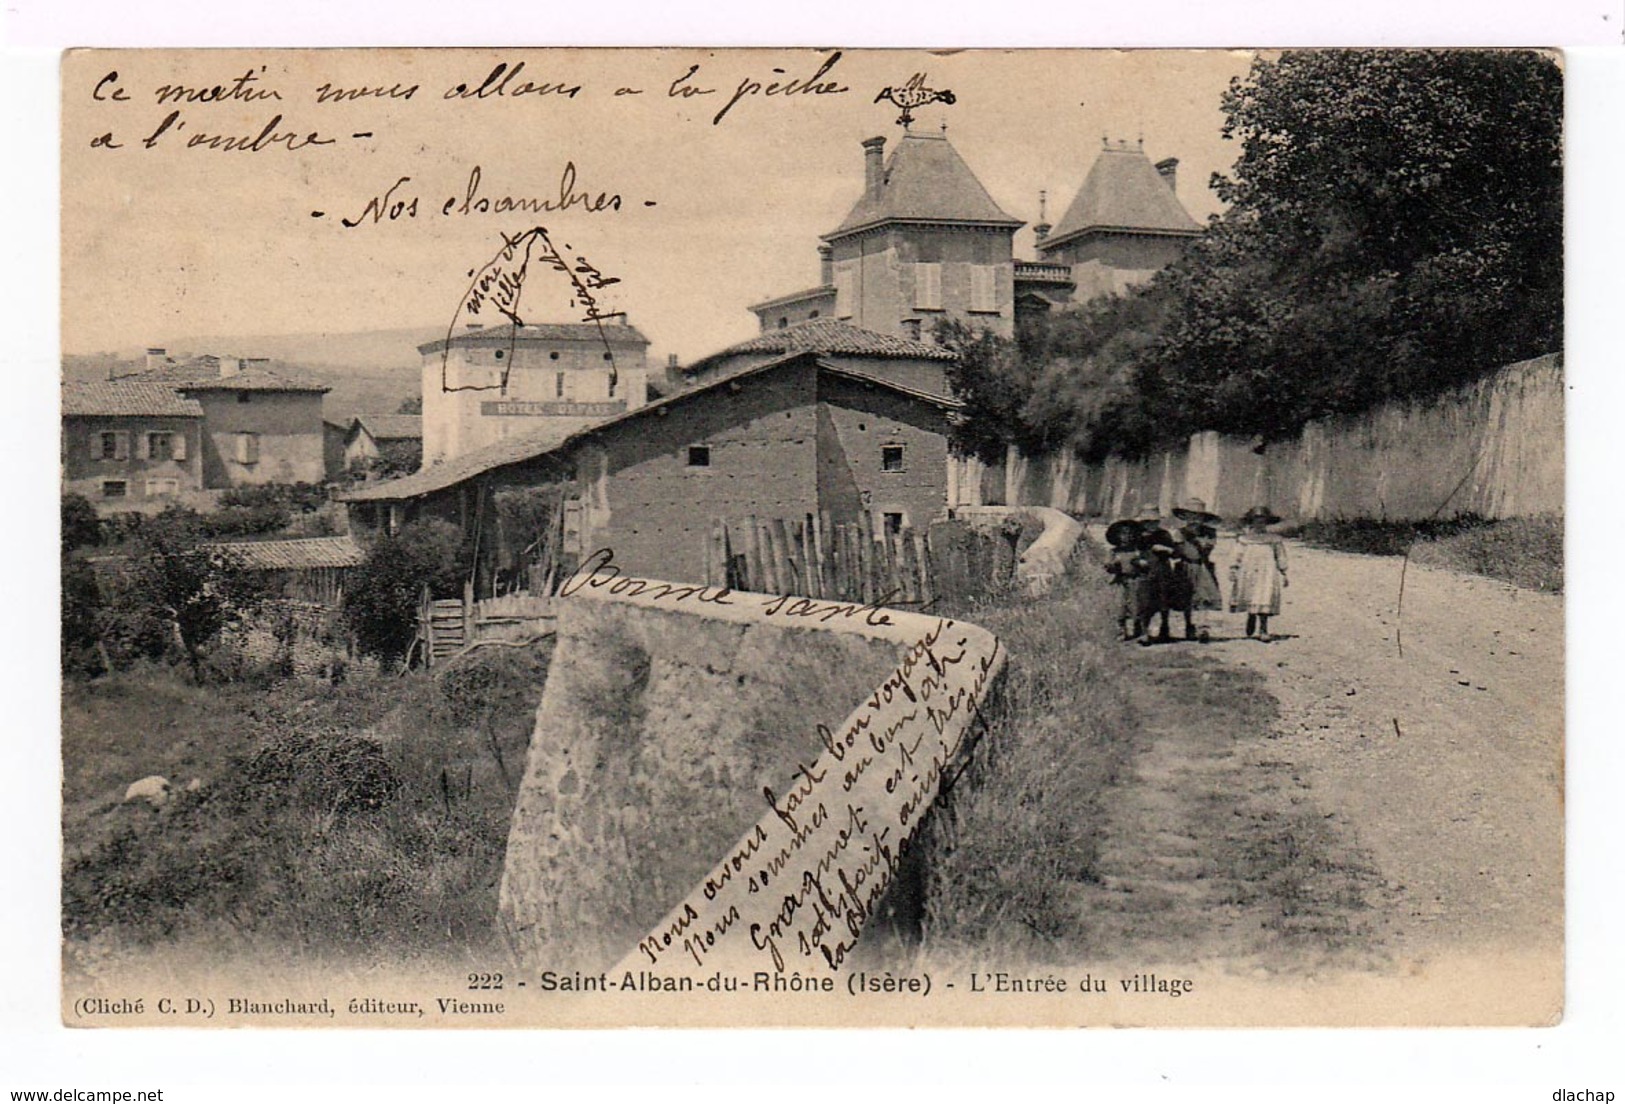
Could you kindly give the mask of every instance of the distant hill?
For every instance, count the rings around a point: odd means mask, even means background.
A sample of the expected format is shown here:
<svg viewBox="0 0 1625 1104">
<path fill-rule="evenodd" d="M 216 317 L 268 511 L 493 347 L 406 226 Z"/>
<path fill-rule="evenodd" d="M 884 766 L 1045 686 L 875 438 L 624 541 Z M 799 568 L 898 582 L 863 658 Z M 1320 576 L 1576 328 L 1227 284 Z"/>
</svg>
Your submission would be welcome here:
<svg viewBox="0 0 1625 1104">
<path fill-rule="evenodd" d="M 177 358 L 205 353 L 227 356 L 270 358 L 273 368 L 322 382 L 332 389 L 324 398 L 324 417 L 340 422 L 358 413 L 393 413 L 405 399 L 420 397 L 421 358 L 416 347 L 445 335 L 434 328 L 412 328 L 331 334 L 259 335 L 224 336 L 204 335 L 175 338 L 163 343 L 168 355 Z M 144 364 L 144 347 L 112 352 L 64 355 L 62 371 L 65 379 L 97 380 L 140 371 Z"/>
<path fill-rule="evenodd" d="M 248 357 L 263 357 L 313 368 L 333 368 L 366 373 L 372 373 L 409 368 L 415 374 L 421 363 L 418 346 L 445 336 L 445 328 L 419 327 L 413 328 L 324 334 L 264 335 L 203 335 L 172 338 L 170 352 L 173 356 L 177 349 L 195 353 L 207 352 Z"/>
</svg>

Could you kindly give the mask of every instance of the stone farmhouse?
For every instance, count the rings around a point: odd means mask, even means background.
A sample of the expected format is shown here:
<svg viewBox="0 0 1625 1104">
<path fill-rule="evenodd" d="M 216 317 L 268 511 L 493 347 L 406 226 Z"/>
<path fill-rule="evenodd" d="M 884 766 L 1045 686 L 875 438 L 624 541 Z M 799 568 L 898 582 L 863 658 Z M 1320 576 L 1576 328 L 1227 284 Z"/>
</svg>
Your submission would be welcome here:
<svg viewBox="0 0 1625 1104">
<path fill-rule="evenodd" d="M 941 392 L 915 388 L 888 377 L 885 358 L 794 351 L 710 373 L 689 389 L 590 426 L 572 429 L 557 423 L 430 466 L 409 477 L 356 488 L 344 494 L 355 531 L 393 529 L 417 517 L 439 517 L 457 524 L 481 547 L 491 551 L 505 544 L 489 533 L 493 495 L 509 488 L 557 487 L 567 515 L 560 526 L 577 558 L 599 548 L 613 549 L 616 563 L 632 573 L 682 580 L 704 579 L 707 534 L 714 518 L 795 518 L 828 510 L 834 523 L 851 523 L 867 512 L 881 532 L 924 526 L 947 508 L 947 420 L 956 403 Z"/>
</svg>

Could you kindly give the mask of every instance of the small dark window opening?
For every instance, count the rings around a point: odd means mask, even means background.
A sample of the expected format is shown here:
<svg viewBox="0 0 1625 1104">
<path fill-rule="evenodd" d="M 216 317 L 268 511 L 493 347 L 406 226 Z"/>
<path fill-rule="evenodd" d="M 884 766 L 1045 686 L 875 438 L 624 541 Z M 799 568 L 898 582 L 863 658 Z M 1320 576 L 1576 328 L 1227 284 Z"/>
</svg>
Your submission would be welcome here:
<svg viewBox="0 0 1625 1104">
<path fill-rule="evenodd" d="M 563 397 L 565 392 L 565 372 L 556 373 L 555 389 L 556 397 Z"/>
<path fill-rule="evenodd" d="M 607 392 L 609 398 L 614 398 L 617 386 L 617 377 L 612 373 L 608 380 L 608 388 Z"/>
<path fill-rule="evenodd" d="M 499 360 L 503 359 L 505 354 L 505 350 L 497 349 L 494 353 L 495 359 Z"/>
<path fill-rule="evenodd" d="M 779 329 L 785 329 L 788 325 L 788 320 L 785 316 L 778 319 L 777 325 Z"/>
<path fill-rule="evenodd" d="M 251 400 L 251 395 L 246 392 L 239 392 L 237 395 L 237 403 L 249 403 Z"/>
<path fill-rule="evenodd" d="M 904 472 L 904 447 L 900 445 L 889 445 L 881 447 L 881 471 L 886 472 Z"/>
<path fill-rule="evenodd" d="M 687 455 L 687 463 L 688 467 L 708 468 L 711 462 L 710 447 L 702 445 L 688 446 Z"/>
<path fill-rule="evenodd" d="M 820 315 L 820 311 L 816 310 L 812 310 L 809 315 L 809 320 L 813 319 L 817 319 Z"/>
<path fill-rule="evenodd" d="M 887 512 L 883 514 L 884 531 L 887 536 L 896 536 L 900 534 L 903 527 L 903 514 L 899 512 Z"/>
<path fill-rule="evenodd" d="M 127 493 L 127 481 L 103 481 L 102 486 L 102 493 L 104 497 L 111 498 L 125 497 Z"/>
<path fill-rule="evenodd" d="M 605 352 L 602 356 L 603 361 L 613 361 L 613 354 L 610 352 Z"/>
<path fill-rule="evenodd" d="M 559 359 L 560 353 L 556 351 L 550 351 L 549 356 L 550 360 L 555 360 Z"/>
</svg>

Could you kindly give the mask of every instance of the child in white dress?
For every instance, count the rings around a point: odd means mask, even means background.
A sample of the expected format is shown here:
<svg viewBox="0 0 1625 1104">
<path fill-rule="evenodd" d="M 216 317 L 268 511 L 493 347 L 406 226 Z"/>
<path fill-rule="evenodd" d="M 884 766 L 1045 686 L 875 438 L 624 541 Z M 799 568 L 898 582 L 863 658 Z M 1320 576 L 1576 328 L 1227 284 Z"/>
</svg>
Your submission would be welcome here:
<svg viewBox="0 0 1625 1104">
<path fill-rule="evenodd" d="M 1269 618 L 1280 614 L 1284 587 L 1288 586 L 1286 549 L 1283 538 L 1267 531 L 1267 527 L 1282 520 L 1266 507 L 1253 507 L 1241 519 L 1245 528 L 1239 537 L 1236 557 L 1230 569 L 1231 611 L 1247 613 L 1246 634 L 1266 643 L 1270 641 Z"/>
</svg>

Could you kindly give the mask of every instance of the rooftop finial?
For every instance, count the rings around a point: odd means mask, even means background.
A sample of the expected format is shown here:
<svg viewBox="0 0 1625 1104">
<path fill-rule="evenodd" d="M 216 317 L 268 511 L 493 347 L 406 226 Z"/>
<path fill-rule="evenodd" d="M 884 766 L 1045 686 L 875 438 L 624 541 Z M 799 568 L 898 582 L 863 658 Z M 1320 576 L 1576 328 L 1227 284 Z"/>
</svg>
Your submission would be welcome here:
<svg viewBox="0 0 1625 1104">
<path fill-rule="evenodd" d="M 1041 222 L 1046 220 L 1046 214 L 1047 190 L 1040 190 L 1039 195 L 1039 217 Z"/>
</svg>

